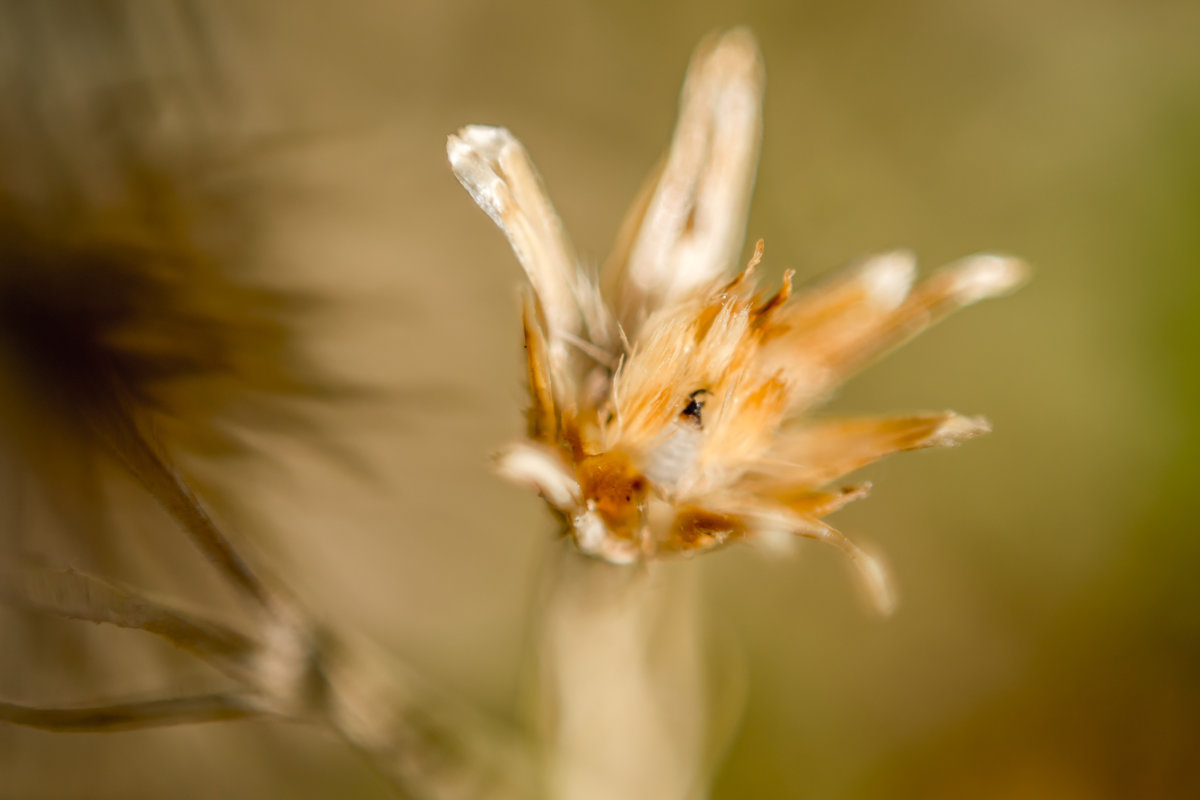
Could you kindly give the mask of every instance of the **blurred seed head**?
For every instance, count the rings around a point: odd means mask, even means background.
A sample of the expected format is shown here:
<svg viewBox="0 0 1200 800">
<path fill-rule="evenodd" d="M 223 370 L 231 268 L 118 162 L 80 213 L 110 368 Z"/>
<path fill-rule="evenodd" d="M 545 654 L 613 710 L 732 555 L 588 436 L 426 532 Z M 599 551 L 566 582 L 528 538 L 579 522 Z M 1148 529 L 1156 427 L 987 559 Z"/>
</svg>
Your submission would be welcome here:
<svg viewBox="0 0 1200 800">
<path fill-rule="evenodd" d="M 1016 258 L 987 254 L 971 256 L 914 285 L 916 260 L 906 252 L 883 253 L 794 294 L 789 271 L 777 291 L 759 291 L 755 271 L 764 254 L 761 240 L 745 269 L 736 272 L 758 160 L 765 69 L 753 35 L 738 29 L 703 40 L 694 54 L 682 91 L 675 133 L 664 157 L 626 216 L 612 253 L 598 276 L 582 266 L 523 144 L 505 128 L 471 125 L 448 138 L 448 158 L 457 177 L 475 201 L 506 234 L 530 282 L 524 322 L 530 404 L 527 440 L 510 446 L 496 461 L 501 474 L 545 497 L 582 553 L 617 564 L 710 551 L 740 540 L 774 540 L 780 531 L 833 544 L 848 556 L 876 608 L 890 612 L 895 600 L 881 562 L 824 521 L 825 517 L 868 492 L 867 484 L 833 486 L 833 482 L 893 452 L 953 445 L 990 430 L 986 420 L 947 412 L 834 420 L 810 420 L 809 413 L 853 374 L 957 309 L 1014 290 L 1024 279 L 1026 267 Z"/>
<path fill-rule="evenodd" d="M 221 20 L 191 4 L 12 3 L 0 5 L 0 258 L 0 353 L 4 437 L 35 457 L 50 443 L 67 446 L 72 459 L 90 451 L 118 412 L 174 446 L 206 453 L 230 452 L 237 445 L 228 419 L 267 396 L 314 394 L 324 389 L 298 354 L 291 321 L 308 303 L 304 298 L 255 285 L 260 226 L 275 197 L 257 169 L 252 149 L 263 130 L 248 102 L 252 81 L 230 56 Z"/>
</svg>

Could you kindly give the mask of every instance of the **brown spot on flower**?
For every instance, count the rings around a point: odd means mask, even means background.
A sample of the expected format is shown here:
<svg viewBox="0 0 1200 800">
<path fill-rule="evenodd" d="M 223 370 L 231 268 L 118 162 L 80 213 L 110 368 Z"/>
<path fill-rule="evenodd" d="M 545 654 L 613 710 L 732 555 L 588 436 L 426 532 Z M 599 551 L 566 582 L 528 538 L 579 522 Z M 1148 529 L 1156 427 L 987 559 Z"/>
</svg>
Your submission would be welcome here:
<svg viewBox="0 0 1200 800">
<path fill-rule="evenodd" d="M 682 553 L 703 551 L 719 546 L 744 535 L 745 527 L 737 517 L 697 507 L 687 507 L 678 511 L 669 535 L 666 541 L 660 544 L 660 552 L 667 553 L 675 552 Z"/>
<path fill-rule="evenodd" d="M 609 452 L 585 458 L 579 465 L 577 471 L 581 492 L 585 502 L 592 506 L 601 517 L 611 532 L 620 537 L 630 539 L 634 538 L 641 523 L 641 508 L 645 503 L 649 483 L 624 454 L 617 452 Z"/>
</svg>

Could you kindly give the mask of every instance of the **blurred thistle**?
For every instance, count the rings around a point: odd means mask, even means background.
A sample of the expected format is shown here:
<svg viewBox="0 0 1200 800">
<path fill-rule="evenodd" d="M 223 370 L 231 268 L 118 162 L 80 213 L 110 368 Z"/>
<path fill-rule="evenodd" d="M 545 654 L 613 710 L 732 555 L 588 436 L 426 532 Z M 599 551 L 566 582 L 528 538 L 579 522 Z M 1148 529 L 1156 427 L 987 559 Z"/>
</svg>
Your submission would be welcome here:
<svg viewBox="0 0 1200 800">
<path fill-rule="evenodd" d="M 501 474 L 542 494 L 581 552 L 612 563 L 633 563 L 668 555 L 690 555 L 748 538 L 793 534 L 834 544 L 852 559 L 878 607 L 890 610 L 892 597 L 882 566 L 821 518 L 867 493 L 868 484 L 830 487 L 842 477 L 892 452 L 957 444 L 989 429 L 986 421 L 949 412 L 856 419 L 808 420 L 807 413 L 855 371 L 958 308 L 1012 290 L 1026 273 L 1016 259 L 993 255 L 972 256 L 913 287 L 915 259 L 904 251 L 875 256 L 812 288 L 792 292 L 790 271 L 776 292 L 757 292 L 754 272 L 764 252 L 760 241 L 746 269 L 731 275 L 741 249 L 760 141 L 763 70 L 757 45 L 749 32 L 737 30 L 702 43 L 689 68 L 671 147 L 626 217 L 613 252 L 598 276 L 582 269 L 525 148 L 504 128 L 470 126 L 448 139 L 452 169 L 474 199 L 506 233 L 531 283 L 523 317 L 530 404 L 526 440 L 509 446 L 498 459 Z"/>
<path fill-rule="evenodd" d="M 279 198 L 254 177 L 260 136 L 239 100 L 244 78 L 222 50 L 226 30 L 213 26 L 214 9 L 185 1 L 164 3 L 0 3 L 0 225 L 0 458 L 12 462 L 15 482 L 33 472 L 55 505 L 78 506 L 100 494 L 71 483 L 77 463 L 116 464 L 163 507 L 243 602 L 232 623 L 197 614 L 124 584 L 47 561 L 27 546 L 0 561 L 0 600 L 19 608 L 150 632 L 214 667 L 227 680 L 220 691 L 62 706 L 0 702 L 0 721 L 57 731 L 104 731 L 262 716 L 319 724 L 353 746 L 405 795 L 456 798 L 525 796 L 526 760 L 519 741 L 429 688 L 386 654 L 319 622 L 285 590 L 249 562 L 208 512 L 176 461 L 184 453 L 230 453 L 238 444 L 231 417 L 261 400 L 270 400 L 268 421 L 289 417 L 282 397 L 324 397 L 336 390 L 302 362 L 292 325 L 306 298 L 253 284 L 260 224 Z M 74 542 L 94 540 L 104 524 L 91 506 L 72 518 Z M 25 519 L 5 531 L 22 538 Z"/>
<path fill-rule="evenodd" d="M 0 435 L 57 499 L 79 495 L 87 488 L 66 485 L 78 464 L 114 458 L 188 528 L 211 529 L 202 508 L 177 476 L 173 458 L 182 453 L 221 454 L 237 450 L 236 416 L 259 411 L 254 421 L 292 418 L 285 405 L 265 399 L 322 394 L 327 387 L 299 355 L 293 323 L 302 298 L 254 283 L 265 209 L 277 198 L 255 172 L 254 147 L 261 136 L 242 93 L 243 76 L 229 64 L 222 28 L 190 2 L 151 5 L 6 2 L 1 8 L 0 45 L 0 275 Z M 227 561 L 232 555 L 211 550 L 213 533 L 204 531 L 209 557 Z"/>
</svg>

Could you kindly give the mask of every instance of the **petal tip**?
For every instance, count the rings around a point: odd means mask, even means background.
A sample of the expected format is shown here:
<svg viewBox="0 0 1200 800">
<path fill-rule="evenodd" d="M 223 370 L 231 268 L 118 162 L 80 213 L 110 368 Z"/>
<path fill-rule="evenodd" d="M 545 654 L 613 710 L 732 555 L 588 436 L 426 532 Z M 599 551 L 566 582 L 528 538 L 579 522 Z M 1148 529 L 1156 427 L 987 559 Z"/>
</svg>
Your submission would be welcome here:
<svg viewBox="0 0 1200 800">
<path fill-rule="evenodd" d="M 721 62 L 723 66 L 746 70 L 757 73 L 763 69 L 761 51 L 756 37 L 748 27 L 738 26 L 724 32 L 717 38 L 712 57 Z"/>
<path fill-rule="evenodd" d="M 937 447 L 946 447 L 955 446 L 964 441 L 991 432 L 991 423 L 986 418 L 965 416 L 950 411 L 946 417 L 932 433 L 927 441 L 928 446 Z"/>
<path fill-rule="evenodd" d="M 855 561 L 861 589 L 871 609 L 882 617 L 889 617 L 894 614 L 898 606 L 898 595 L 888 569 L 883 559 L 869 550 L 863 548 Z"/>
<path fill-rule="evenodd" d="M 447 137 L 447 154 L 450 162 L 455 171 L 460 174 L 472 167 L 472 163 L 478 160 L 490 165 L 498 164 L 505 149 L 511 146 L 517 141 L 508 129 L 496 126 L 478 125 L 467 125 Z"/>
<path fill-rule="evenodd" d="M 915 279 L 916 271 L 916 258 L 912 251 L 903 249 L 892 251 L 871 257 L 862 268 L 860 275 L 867 301 L 880 310 L 892 310 L 899 306 L 907 297 Z"/>
<path fill-rule="evenodd" d="M 964 304 L 1010 293 L 1020 287 L 1028 279 L 1029 269 L 1025 262 L 1017 258 L 1005 255 L 985 253 L 972 256 L 964 260 L 955 270 L 955 291 Z"/>
</svg>

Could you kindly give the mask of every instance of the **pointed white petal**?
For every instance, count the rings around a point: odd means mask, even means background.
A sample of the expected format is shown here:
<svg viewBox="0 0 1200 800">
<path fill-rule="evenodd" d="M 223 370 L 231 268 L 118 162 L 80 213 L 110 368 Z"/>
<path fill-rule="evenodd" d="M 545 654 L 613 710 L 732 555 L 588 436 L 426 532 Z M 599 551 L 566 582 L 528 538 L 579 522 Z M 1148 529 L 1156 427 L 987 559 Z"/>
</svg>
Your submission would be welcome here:
<svg viewBox="0 0 1200 800">
<path fill-rule="evenodd" d="M 878 311 L 889 311 L 899 306 L 907 297 L 916 275 L 916 260 L 914 254 L 907 250 L 898 250 L 877 255 L 867 259 L 858 271 L 856 277 L 868 307 Z"/>
<path fill-rule="evenodd" d="M 765 76 L 758 47 L 751 33 L 740 29 L 701 44 L 693 58 L 683 90 L 676 130 L 656 185 L 635 204 L 607 269 L 614 273 L 621 322 L 631 337 L 647 312 L 672 303 L 727 273 L 735 263 L 743 244 L 748 207 L 757 164 L 761 130 L 761 101 Z"/>
<path fill-rule="evenodd" d="M 475 201 L 506 234 L 538 297 L 550 328 L 551 350 L 562 358 L 566 349 L 560 340 L 563 335 L 580 335 L 581 315 L 577 294 L 581 279 L 571 245 L 536 170 L 523 146 L 503 127 L 469 126 L 449 137 L 447 149 L 450 162 L 457 177 Z"/>
<path fill-rule="evenodd" d="M 951 277 L 949 292 L 958 306 L 964 306 L 985 299 L 1004 295 L 1018 288 L 1028 277 L 1028 266 L 1022 261 L 1013 257 L 994 254 L 977 254 L 966 258 L 947 268 L 947 272 Z"/>
</svg>

